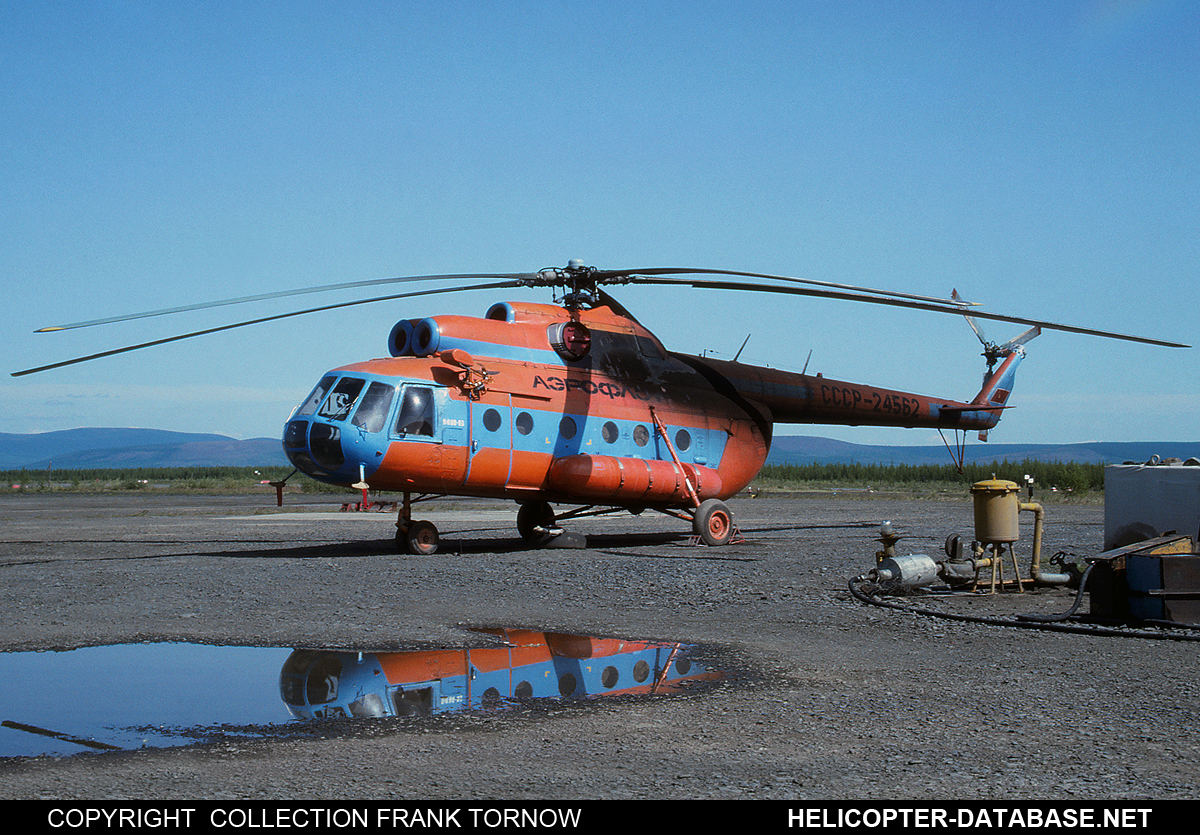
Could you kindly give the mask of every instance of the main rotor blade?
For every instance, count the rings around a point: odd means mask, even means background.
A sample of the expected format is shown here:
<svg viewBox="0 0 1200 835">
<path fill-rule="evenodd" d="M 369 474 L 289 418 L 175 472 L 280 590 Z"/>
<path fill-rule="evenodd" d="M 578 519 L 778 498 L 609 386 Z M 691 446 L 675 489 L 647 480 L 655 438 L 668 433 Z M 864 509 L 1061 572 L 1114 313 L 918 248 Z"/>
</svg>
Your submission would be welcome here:
<svg viewBox="0 0 1200 835">
<path fill-rule="evenodd" d="M 438 288 L 339 303 L 239 322 L 178 335 L 101 352 L 11 373 L 12 377 L 18 377 L 156 346 L 204 335 L 297 316 L 360 305 L 427 295 L 474 290 L 511 288 L 523 286 L 519 281 L 503 281 L 462 287 Z"/>
<path fill-rule="evenodd" d="M 958 305 L 947 306 L 911 300 L 829 290 L 815 289 L 699 279 L 673 279 L 664 277 L 650 279 L 641 283 L 683 285 L 709 289 L 745 290 L 790 295 L 812 296 L 893 306 L 957 315 L 967 315 L 967 311 Z M 1174 348 L 1191 348 L 1186 344 L 1026 318 L 984 312 L 972 309 L 968 315 L 972 317 L 1035 326 L 1048 329 Z"/>
<path fill-rule="evenodd" d="M 34 333 L 54 332 L 179 313 L 245 303 L 339 290 L 408 282 L 441 280 L 472 281 L 483 279 L 521 280 L 533 278 L 535 274 L 528 273 L 453 274 L 395 277 L 341 283 L 267 293 L 199 303 L 175 307 L 60 325 L 49 326 L 37 329 Z"/>
<path fill-rule="evenodd" d="M 639 283 L 639 276 L 698 275 L 724 275 L 765 279 L 826 288 L 870 294 L 947 305 L 974 306 L 978 304 L 955 298 L 946 299 L 823 281 L 759 273 L 729 270 L 694 268 L 668 268 L 664 267 L 639 270 L 618 271 L 604 270 L 597 271 L 596 276 L 598 282 L 627 276 L 632 283 Z"/>
</svg>

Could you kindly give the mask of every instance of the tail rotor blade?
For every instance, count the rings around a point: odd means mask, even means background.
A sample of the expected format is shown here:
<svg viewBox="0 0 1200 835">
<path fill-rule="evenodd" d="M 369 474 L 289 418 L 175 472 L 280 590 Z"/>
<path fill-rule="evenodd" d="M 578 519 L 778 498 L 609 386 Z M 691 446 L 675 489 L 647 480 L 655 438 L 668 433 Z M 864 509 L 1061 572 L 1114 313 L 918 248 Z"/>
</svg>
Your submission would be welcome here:
<svg viewBox="0 0 1200 835">
<path fill-rule="evenodd" d="M 964 319 L 974 332 L 981 343 L 986 347 L 988 346 L 987 340 L 982 330 L 979 326 L 975 318 L 964 313 Z M 956 288 L 952 290 L 951 299 L 954 303 L 965 307 L 969 304 L 959 294 Z"/>
<path fill-rule="evenodd" d="M 1009 353 L 1016 348 L 1026 344 L 1041 333 L 1041 326 L 1034 326 L 1020 335 L 998 347 L 998 350 L 1005 354 Z"/>
</svg>

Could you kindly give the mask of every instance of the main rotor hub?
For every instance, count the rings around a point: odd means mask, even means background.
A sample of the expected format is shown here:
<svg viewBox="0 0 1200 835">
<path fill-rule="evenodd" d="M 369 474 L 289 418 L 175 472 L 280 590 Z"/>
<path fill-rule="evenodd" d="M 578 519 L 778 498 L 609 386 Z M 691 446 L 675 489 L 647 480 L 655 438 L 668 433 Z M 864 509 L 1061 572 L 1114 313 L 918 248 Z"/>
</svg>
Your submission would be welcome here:
<svg viewBox="0 0 1200 835">
<path fill-rule="evenodd" d="M 565 268 L 550 267 L 540 270 L 533 279 L 525 283 L 534 286 L 562 287 L 564 291 L 559 301 L 569 309 L 579 309 L 585 306 L 593 306 L 597 304 L 599 295 L 598 286 L 600 282 L 597 277 L 598 272 L 597 268 L 585 265 L 581 260 L 571 259 Z"/>
</svg>

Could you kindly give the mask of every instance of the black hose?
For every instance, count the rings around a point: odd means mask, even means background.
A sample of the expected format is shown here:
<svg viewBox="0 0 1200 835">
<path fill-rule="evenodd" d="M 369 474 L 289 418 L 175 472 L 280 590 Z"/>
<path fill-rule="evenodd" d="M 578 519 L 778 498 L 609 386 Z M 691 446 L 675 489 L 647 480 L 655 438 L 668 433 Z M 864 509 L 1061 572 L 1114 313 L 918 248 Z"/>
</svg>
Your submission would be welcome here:
<svg viewBox="0 0 1200 835">
<path fill-rule="evenodd" d="M 1071 609 L 1062 616 L 1051 616 L 1056 620 L 1034 620 L 1030 615 L 1024 619 L 983 617 L 941 612 L 882 600 L 860 590 L 855 584 L 866 579 L 859 575 L 848 582 L 849 592 L 857 599 L 866 604 L 932 617 L 955 621 L 1031 629 L 1036 629 L 1094 636 L 1114 636 L 1164 640 L 1200 641 L 1200 634 L 1174 634 L 1136 630 L 1065 624 L 1058 619 L 1072 616 L 1080 601 L 1085 584 L 1081 581 L 1081 591 Z"/>
<path fill-rule="evenodd" d="M 1096 563 L 1089 564 L 1081 578 L 1075 599 L 1071 607 L 1066 611 L 1058 615 L 1022 614 L 1015 615 L 1018 619 L 1026 621 L 1049 622 L 1057 622 L 1067 620 L 1073 617 L 1081 604 L 1086 591 L 1088 578 Z"/>
</svg>

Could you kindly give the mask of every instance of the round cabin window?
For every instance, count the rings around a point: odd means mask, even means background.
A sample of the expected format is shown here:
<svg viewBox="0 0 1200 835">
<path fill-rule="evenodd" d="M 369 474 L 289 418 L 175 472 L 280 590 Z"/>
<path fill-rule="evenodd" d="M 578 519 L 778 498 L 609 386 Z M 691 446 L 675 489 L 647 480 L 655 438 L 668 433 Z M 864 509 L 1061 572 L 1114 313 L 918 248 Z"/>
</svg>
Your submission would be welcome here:
<svg viewBox="0 0 1200 835">
<path fill-rule="evenodd" d="M 619 431 L 617 425 L 611 421 L 607 421 L 602 428 L 602 437 L 604 441 L 610 444 L 615 443 L 619 436 Z"/>
<path fill-rule="evenodd" d="M 565 416 L 560 420 L 559 433 L 563 439 L 570 440 L 576 436 L 577 428 L 575 422 L 570 416 Z"/>
</svg>

